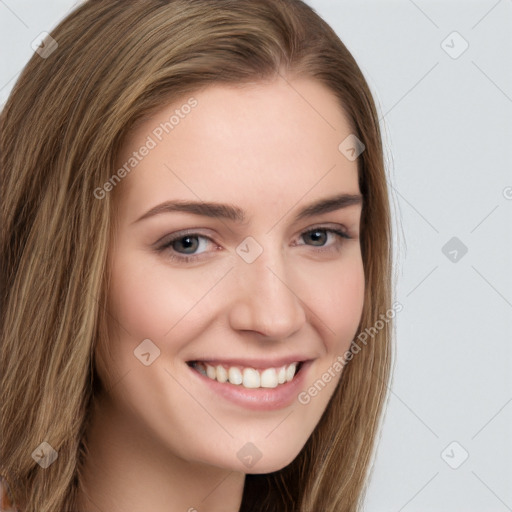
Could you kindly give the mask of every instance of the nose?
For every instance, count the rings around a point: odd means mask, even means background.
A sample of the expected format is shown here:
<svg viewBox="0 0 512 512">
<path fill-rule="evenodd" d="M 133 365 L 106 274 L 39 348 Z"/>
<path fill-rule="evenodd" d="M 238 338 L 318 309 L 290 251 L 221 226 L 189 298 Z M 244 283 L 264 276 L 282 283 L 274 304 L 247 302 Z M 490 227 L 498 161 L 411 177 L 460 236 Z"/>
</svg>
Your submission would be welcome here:
<svg viewBox="0 0 512 512">
<path fill-rule="evenodd" d="M 250 263 L 240 260 L 234 270 L 235 285 L 230 306 L 229 317 L 231 327 L 236 330 L 253 331 L 270 338 L 281 339 L 286 339 L 299 330 L 305 324 L 306 316 L 303 304 L 296 289 L 297 285 L 288 276 L 292 275 L 281 255 L 276 250 L 272 255 L 270 250 L 265 250 L 254 262 Z"/>
</svg>

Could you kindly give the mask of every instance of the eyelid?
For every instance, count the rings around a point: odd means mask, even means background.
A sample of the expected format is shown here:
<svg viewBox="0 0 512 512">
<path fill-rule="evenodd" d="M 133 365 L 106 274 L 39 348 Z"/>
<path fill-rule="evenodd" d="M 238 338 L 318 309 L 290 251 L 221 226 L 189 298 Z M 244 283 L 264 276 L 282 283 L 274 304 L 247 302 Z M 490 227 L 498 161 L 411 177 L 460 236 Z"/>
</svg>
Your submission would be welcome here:
<svg viewBox="0 0 512 512">
<path fill-rule="evenodd" d="M 211 239 L 211 236 L 206 234 L 202 233 L 200 229 L 189 228 L 189 229 L 180 230 L 176 232 L 166 235 L 162 237 L 153 244 L 154 247 L 158 247 L 163 245 L 167 245 L 176 240 L 187 236 L 188 235 L 199 235 L 199 236 Z"/>
</svg>

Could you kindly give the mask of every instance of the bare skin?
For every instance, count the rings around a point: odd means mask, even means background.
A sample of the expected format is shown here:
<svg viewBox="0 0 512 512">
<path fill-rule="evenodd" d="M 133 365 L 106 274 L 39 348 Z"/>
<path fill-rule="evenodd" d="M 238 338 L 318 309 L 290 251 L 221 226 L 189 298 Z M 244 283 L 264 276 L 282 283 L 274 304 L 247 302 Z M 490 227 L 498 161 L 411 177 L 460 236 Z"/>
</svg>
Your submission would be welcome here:
<svg viewBox="0 0 512 512">
<path fill-rule="evenodd" d="M 337 147 L 352 132 L 334 94 L 313 79 L 278 80 L 241 87 L 215 85 L 191 95 L 198 104 L 159 142 L 153 132 L 187 99 L 166 106 L 134 128 L 117 158 L 120 167 L 152 136 L 157 143 L 117 187 L 119 205 L 115 243 L 111 248 L 112 279 L 109 294 L 109 357 L 99 344 L 98 372 L 107 392 L 98 398 L 88 438 L 89 454 L 85 464 L 82 506 L 85 512 L 238 512 L 246 474 L 275 472 L 293 461 L 317 425 L 341 376 L 340 372 L 305 406 L 296 399 L 278 410 L 256 411 L 232 403 L 200 380 L 186 362 L 207 357 L 278 358 L 297 353 L 311 361 L 301 391 L 313 385 L 349 347 L 357 331 L 364 301 L 364 275 L 359 239 L 361 203 L 300 219 L 295 215 L 307 205 L 340 194 L 360 195 L 356 162 L 346 158 Z M 155 206 L 169 200 L 228 203 L 245 210 L 245 223 L 176 211 L 139 218 Z M 161 352 L 147 367 L 133 353 L 146 338 Z M 263 252 L 249 264 L 236 250 L 247 237 L 252 237 Z M 250 469 L 236 453 L 249 442 L 257 447 L 262 457 Z M 159 250 L 174 235 L 185 231 L 192 236 L 188 250 L 178 242 Z M 328 229 L 341 230 L 352 238 L 344 238 Z M 190 261 L 173 259 L 188 256 Z"/>
</svg>

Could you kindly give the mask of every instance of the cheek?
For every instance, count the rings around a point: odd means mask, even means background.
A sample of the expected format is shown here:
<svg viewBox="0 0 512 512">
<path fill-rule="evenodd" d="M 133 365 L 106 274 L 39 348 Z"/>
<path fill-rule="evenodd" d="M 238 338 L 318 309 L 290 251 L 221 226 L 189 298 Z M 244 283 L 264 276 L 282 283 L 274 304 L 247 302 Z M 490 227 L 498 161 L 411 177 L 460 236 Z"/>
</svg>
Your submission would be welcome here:
<svg viewBox="0 0 512 512">
<path fill-rule="evenodd" d="M 156 263 L 146 254 L 136 251 L 126 251 L 126 255 L 119 256 L 114 261 L 109 299 L 109 311 L 124 332 L 123 336 L 129 335 L 133 338 L 138 339 L 151 338 L 161 340 L 178 321 L 183 317 L 204 291 L 200 280 L 187 278 L 180 279 L 180 275 L 173 275 L 172 280 L 168 279 L 169 274 L 164 271 L 162 264 Z"/>
<path fill-rule="evenodd" d="M 142 339 L 161 336 L 162 331 L 169 328 L 171 317 L 167 316 L 167 325 L 164 324 L 166 318 L 165 310 L 169 308 L 168 297 L 161 297 L 164 287 L 155 288 L 151 268 L 145 268 L 129 262 L 117 260 L 112 273 L 111 287 L 109 291 L 109 311 L 111 315 L 111 325 L 114 330 L 119 332 L 121 338 L 129 336 L 135 339 Z M 118 336 L 109 338 L 113 340 Z"/>
<path fill-rule="evenodd" d="M 132 378 L 141 378 L 145 368 L 135 356 L 134 352 L 143 341 L 149 339 L 163 352 L 162 338 L 171 327 L 173 322 L 172 310 L 178 306 L 172 303 L 173 295 L 162 281 L 156 274 L 155 266 L 149 264 L 134 251 L 125 250 L 113 256 L 110 284 L 108 294 L 107 339 L 102 341 L 98 347 L 97 360 L 99 375 L 106 384 L 113 384 L 129 372 Z M 131 397 L 137 401 L 134 393 Z"/>
<path fill-rule="evenodd" d="M 329 352 L 339 354 L 345 351 L 357 333 L 364 305 L 365 285 L 364 267 L 360 256 L 356 256 L 345 261 L 340 265 L 334 265 L 321 273 L 315 274 L 316 286 L 312 282 L 308 293 L 309 301 L 308 305 L 321 321 L 317 324 L 322 327 L 323 338 Z"/>
<path fill-rule="evenodd" d="M 189 340 L 200 333 L 204 328 L 208 318 L 203 309 L 208 300 L 202 300 L 209 289 L 213 287 L 219 277 L 214 273 L 194 273 L 192 278 L 188 272 L 171 272 L 164 264 L 148 257 L 147 253 L 135 250 L 125 250 L 118 253 L 113 259 L 108 307 L 110 314 L 108 318 L 109 330 L 108 342 L 113 364 L 125 371 L 133 362 L 133 352 L 143 340 L 150 339 L 160 350 L 162 355 L 166 353 L 172 359 Z"/>
<path fill-rule="evenodd" d="M 310 418 L 318 418 L 322 415 L 340 380 L 344 367 L 334 362 L 344 355 L 349 348 L 357 333 L 364 305 L 365 287 L 364 267 L 361 259 L 355 258 L 349 262 L 326 271 L 321 280 L 317 273 L 318 283 L 322 282 L 322 292 L 317 291 L 315 295 L 309 294 L 315 324 L 323 343 L 323 356 L 314 363 L 311 374 L 298 398 L 298 402 L 307 409 Z"/>
<path fill-rule="evenodd" d="M 333 315 L 338 315 L 348 324 L 353 326 L 355 332 L 360 321 L 364 303 L 365 287 L 365 280 L 363 264 L 358 262 L 347 272 L 342 275 L 339 280 L 338 287 L 339 292 L 335 296 L 332 304 L 333 308 Z"/>
</svg>

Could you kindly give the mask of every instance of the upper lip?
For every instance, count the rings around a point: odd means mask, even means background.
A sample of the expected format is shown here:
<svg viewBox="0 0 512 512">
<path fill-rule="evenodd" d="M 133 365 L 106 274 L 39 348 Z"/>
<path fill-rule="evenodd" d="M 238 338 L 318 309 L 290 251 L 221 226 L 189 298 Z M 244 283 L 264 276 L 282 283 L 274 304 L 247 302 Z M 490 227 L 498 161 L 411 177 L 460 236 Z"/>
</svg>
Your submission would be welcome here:
<svg viewBox="0 0 512 512">
<path fill-rule="evenodd" d="M 256 369 L 273 368 L 277 368 L 297 362 L 297 363 L 309 361 L 311 358 L 306 357 L 299 355 L 294 355 L 290 356 L 284 356 L 280 358 L 271 359 L 265 358 L 255 358 L 251 359 L 233 358 L 226 359 L 210 357 L 190 360 L 188 363 L 199 362 L 207 363 L 213 365 L 221 364 L 227 366 L 235 366 L 250 367 Z"/>
</svg>

